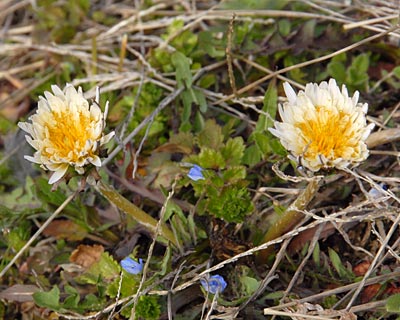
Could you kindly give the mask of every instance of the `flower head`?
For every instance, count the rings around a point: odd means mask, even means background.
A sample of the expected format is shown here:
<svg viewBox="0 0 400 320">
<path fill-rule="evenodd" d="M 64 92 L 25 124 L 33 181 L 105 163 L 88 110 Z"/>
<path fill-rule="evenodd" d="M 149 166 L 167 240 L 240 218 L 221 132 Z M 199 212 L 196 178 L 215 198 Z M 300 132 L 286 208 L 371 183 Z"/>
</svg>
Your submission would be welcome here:
<svg viewBox="0 0 400 320">
<path fill-rule="evenodd" d="M 279 112 L 282 122 L 274 122 L 275 128 L 269 128 L 272 134 L 279 138 L 282 144 L 291 154 L 290 158 L 314 172 L 322 168 L 344 168 L 350 165 L 357 165 L 368 157 L 369 153 L 365 142 L 374 126 L 366 123 L 367 104 L 358 103 L 359 94 L 356 90 L 353 97 L 349 97 L 345 84 L 340 90 L 334 79 L 330 79 L 328 83 L 324 81 L 319 84 L 311 83 L 306 85 L 305 91 L 300 91 L 297 95 L 293 89 L 288 83 L 284 83 L 284 88 L 288 101 L 279 107 Z"/>
<path fill-rule="evenodd" d="M 142 272 L 143 268 L 143 260 L 141 259 L 138 260 L 138 262 L 133 259 L 129 257 L 127 257 L 120 261 L 120 263 L 122 268 L 126 271 L 131 274 L 138 274 Z"/>
<path fill-rule="evenodd" d="M 107 113 L 108 103 L 104 115 L 98 105 L 99 99 L 99 89 L 96 93 L 96 103 L 91 104 L 84 98 L 81 88 L 76 89 L 68 83 L 63 92 L 56 84 L 52 86 L 52 92 L 44 92 L 44 97 L 39 97 L 37 112 L 28 119 L 32 122 L 19 122 L 18 126 L 27 133 L 26 138 L 28 142 L 36 151 L 33 156 L 25 156 L 25 159 L 41 165 L 42 169 L 54 171 L 49 181 L 51 185 L 63 177 L 70 166 L 80 174 L 84 174 L 84 166 L 90 163 L 96 166 L 102 166 L 98 154 L 100 146 L 108 142 L 113 136 L 114 132 L 104 135 L 105 120 Z"/>
<path fill-rule="evenodd" d="M 201 167 L 195 164 L 194 164 L 192 168 L 190 169 L 188 174 L 187 175 L 190 179 L 196 181 L 200 180 L 204 180 L 205 178 L 202 172 L 204 169 Z"/>
<path fill-rule="evenodd" d="M 381 183 L 376 187 L 371 188 L 368 192 L 368 195 L 371 200 L 375 200 L 379 198 L 383 197 L 387 194 L 384 192 L 388 190 L 388 186 L 383 183 Z"/>
<path fill-rule="evenodd" d="M 224 291 L 227 285 L 227 284 L 223 277 L 219 275 L 214 275 L 212 276 L 211 276 L 207 279 L 200 279 L 200 282 L 204 289 L 208 292 L 212 294 L 214 294 L 219 293 Z"/>
</svg>

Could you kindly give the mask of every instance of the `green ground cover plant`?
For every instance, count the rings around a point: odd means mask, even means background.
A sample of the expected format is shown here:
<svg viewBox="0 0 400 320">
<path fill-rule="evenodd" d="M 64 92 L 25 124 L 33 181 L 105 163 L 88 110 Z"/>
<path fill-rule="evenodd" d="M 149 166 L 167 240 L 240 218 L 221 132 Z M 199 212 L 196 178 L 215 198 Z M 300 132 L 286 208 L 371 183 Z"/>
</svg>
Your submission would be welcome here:
<svg viewBox="0 0 400 320">
<path fill-rule="evenodd" d="M 400 319 L 399 165 L 400 47 L 399 7 L 397 1 L 252 1 L 248 0 L 202 1 L 107 1 L 3 0 L 0 9 L 0 319 Z"/>
</svg>

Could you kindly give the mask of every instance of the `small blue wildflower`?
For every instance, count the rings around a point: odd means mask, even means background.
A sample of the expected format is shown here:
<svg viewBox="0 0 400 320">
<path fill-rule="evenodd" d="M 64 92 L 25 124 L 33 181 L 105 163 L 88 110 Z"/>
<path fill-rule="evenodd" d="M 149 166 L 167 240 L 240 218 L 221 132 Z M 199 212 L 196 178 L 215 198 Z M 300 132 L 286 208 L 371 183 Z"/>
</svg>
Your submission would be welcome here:
<svg viewBox="0 0 400 320">
<path fill-rule="evenodd" d="M 383 183 L 380 183 L 378 186 L 381 188 L 371 188 L 368 193 L 369 197 L 372 199 L 377 199 L 386 195 L 384 191 L 386 191 L 388 190 L 388 186 Z"/>
<path fill-rule="evenodd" d="M 127 257 L 120 261 L 120 263 L 122 268 L 126 271 L 131 274 L 138 274 L 142 272 L 143 268 L 143 260 L 139 258 L 139 262 L 138 262 L 133 259 L 129 257 Z"/>
<path fill-rule="evenodd" d="M 204 169 L 201 167 L 195 164 L 194 164 L 192 168 L 190 169 L 188 174 L 187 175 L 190 179 L 196 181 L 200 180 L 204 180 L 205 178 L 202 172 Z"/>
<path fill-rule="evenodd" d="M 223 277 L 219 275 L 215 275 L 211 276 L 207 279 L 200 279 L 200 282 L 204 289 L 208 292 L 212 294 L 216 294 L 217 292 L 219 293 L 224 291 L 227 285 L 227 284 Z"/>
</svg>

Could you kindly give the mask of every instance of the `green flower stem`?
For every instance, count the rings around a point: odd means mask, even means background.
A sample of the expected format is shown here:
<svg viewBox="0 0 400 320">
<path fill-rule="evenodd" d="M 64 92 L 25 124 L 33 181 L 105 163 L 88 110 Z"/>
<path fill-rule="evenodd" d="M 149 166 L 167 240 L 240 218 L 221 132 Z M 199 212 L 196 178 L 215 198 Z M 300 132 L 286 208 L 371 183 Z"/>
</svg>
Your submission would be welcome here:
<svg viewBox="0 0 400 320">
<path fill-rule="evenodd" d="M 264 237 L 262 242 L 266 243 L 275 239 L 290 231 L 303 219 L 304 215 L 301 211 L 305 209 L 309 202 L 313 199 L 319 188 L 319 179 L 315 178 L 316 179 L 311 180 L 306 188 L 281 216 L 277 220 L 268 230 Z M 268 258 L 272 252 L 274 247 L 272 245 L 266 249 L 260 251 L 257 257 L 257 263 L 266 263 Z"/>
<path fill-rule="evenodd" d="M 145 227 L 152 232 L 155 233 L 157 228 L 158 221 L 139 208 L 135 205 L 119 194 L 116 190 L 105 184 L 101 180 L 97 182 L 97 188 L 100 193 L 112 203 L 118 207 L 121 210 L 135 219 L 139 223 Z M 172 231 L 163 223 L 159 229 L 161 236 L 169 241 L 177 247 L 178 247 L 176 239 Z"/>
</svg>

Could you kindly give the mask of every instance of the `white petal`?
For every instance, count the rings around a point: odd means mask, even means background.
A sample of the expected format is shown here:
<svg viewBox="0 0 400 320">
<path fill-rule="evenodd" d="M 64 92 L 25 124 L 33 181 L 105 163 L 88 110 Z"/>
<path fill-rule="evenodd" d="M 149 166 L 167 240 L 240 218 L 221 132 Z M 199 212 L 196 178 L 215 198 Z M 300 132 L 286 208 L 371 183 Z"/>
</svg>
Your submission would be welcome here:
<svg viewBox="0 0 400 320">
<path fill-rule="evenodd" d="M 53 184 L 62 178 L 65 174 L 68 169 L 68 164 L 62 164 L 64 165 L 60 165 L 58 169 L 53 174 L 50 178 L 48 183 L 51 184 Z"/>
<path fill-rule="evenodd" d="M 76 169 L 77 173 L 82 174 L 80 175 L 84 174 L 84 169 L 83 168 L 79 166 L 75 166 L 75 171 Z"/>
<path fill-rule="evenodd" d="M 297 96 L 294 90 L 289 83 L 285 82 L 283 85 L 285 93 L 290 103 L 291 104 L 295 104 Z"/>
<path fill-rule="evenodd" d="M 60 97 L 64 97 L 64 94 L 62 90 L 56 85 L 52 85 L 51 87 L 54 94 L 55 95 Z"/>
<path fill-rule="evenodd" d="M 100 143 L 102 145 L 103 145 L 107 143 L 115 136 L 115 132 L 113 131 L 109 133 L 108 134 L 101 138 Z"/>
<path fill-rule="evenodd" d="M 33 131 L 32 130 L 32 124 L 25 122 L 18 122 L 18 127 L 24 131 L 32 135 Z"/>
<path fill-rule="evenodd" d="M 41 161 L 40 161 L 34 157 L 28 156 L 29 155 L 24 155 L 24 159 L 25 159 L 32 162 L 37 164 L 41 164 Z"/>
<path fill-rule="evenodd" d="M 96 166 L 99 167 L 101 167 L 101 161 L 99 157 L 98 156 L 94 156 L 90 161 L 90 163 L 91 163 Z"/>
<path fill-rule="evenodd" d="M 98 105 L 100 102 L 100 89 L 97 85 L 96 89 L 95 100 Z"/>
</svg>

